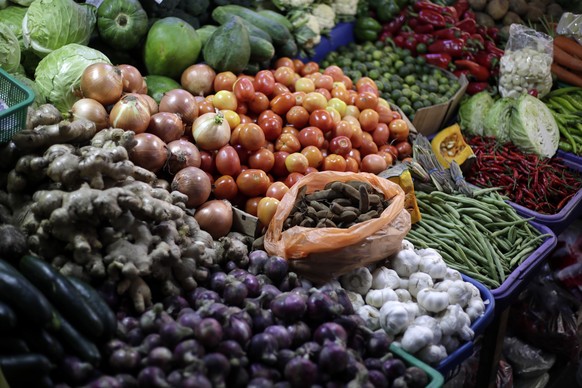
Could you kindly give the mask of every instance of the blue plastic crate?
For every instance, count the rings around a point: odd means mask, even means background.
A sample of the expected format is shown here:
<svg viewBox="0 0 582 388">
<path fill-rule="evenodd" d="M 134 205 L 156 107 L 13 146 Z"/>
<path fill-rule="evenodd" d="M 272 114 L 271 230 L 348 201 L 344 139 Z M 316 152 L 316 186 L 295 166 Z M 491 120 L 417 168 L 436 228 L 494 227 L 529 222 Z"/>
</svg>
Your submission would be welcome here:
<svg viewBox="0 0 582 388">
<path fill-rule="evenodd" d="M 315 54 L 309 58 L 300 58 L 303 60 L 322 62 L 329 53 L 336 50 L 340 47 L 347 45 L 350 43 L 354 42 L 354 22 L 344 22 L 342 23 L 338 23 L 330 32 L 329 37 L 322 36 L 319 44 L 315 48 Z"/>
<path fill-rule="evenodd" d="M 475 320 L 471 326 L 475 334 L 474 339 L 463 344 L 435 367 L 444 377 L 446 382 L 458 373 L 463 362 L 473 355 L 475 347 L 482 338 L 486 329 L 493 320 L 495 315 L 495 299 L 491 292 L 486 286 L 475 280 L 463 274 L 462 275 L 464 280 L 472 284 L 478 288 L 485 305 L 485 311 L 483 315 Z"/>
</svg>

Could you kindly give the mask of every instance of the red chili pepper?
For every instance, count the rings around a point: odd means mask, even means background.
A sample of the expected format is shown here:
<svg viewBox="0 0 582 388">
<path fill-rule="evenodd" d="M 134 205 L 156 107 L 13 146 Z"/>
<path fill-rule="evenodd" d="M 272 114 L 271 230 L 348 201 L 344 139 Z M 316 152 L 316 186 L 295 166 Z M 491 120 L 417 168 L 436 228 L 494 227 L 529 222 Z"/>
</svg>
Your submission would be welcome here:
<svg viewBox="0 0 582 388">
<path fill-rule="evenodd" d="M 445 14 L 444 17 L 446 25 L 447 26 L 453 26 L 458 22 L 458 18 L 456 18 L 450 15 Z"/>
<path fill-rule="evenodd" d="M 457 0 L 453 6 L 456 9 L 457 15 L 464 15 L 466 11 L 470 9 L 470 6 L 467 0 Z"/>
<path fill-rule="evenodd" d="M 457 27 L 452 27 L 448 28 L 439 30 L 433 32 L 433 36 L 438 39 L 453 39 L 460 38 L 461 36 L 461 30 Z"/>
<path fill-rule="evenodd" d="M 538 90 L 536 89 L 530 89 L 532 90 L 528 90 L 528 94 L 532 95 L 534 97 L 538 97 Z"/>
<path fill-rule="evenodd" d="M 431 24 L 419 24 L 414 28 L 414 32 L 422 34 L 433 33 L 434 29 L 434 26 Z"/>
<path fill-rule="evenodd" d="M 471 19 L 475 20 L 476 18 L 475 13 L 470 10 L 466 10 L 461 16 L 461 20 L 467 19 Z"/>
<path fill-rule="evenodd" d="M 493 41 L 498 42 L 500 37 L 499 36 L 499 29 L 496 27 L 488 27 L 486 30 L 486 35 L 492 39 Z"/>
<path fill-rule="evenodd" d="M 500 58 L 504 55 L 504 51 L 502 49 L 498 48 L 494 42 L 490 41 L 486 41 L 485 44 L 485 48 L 487 51 L 496 55 Z"/>
<path fill-rule="evenodd" d="M 397 46 L 402 48 L 404 45 L 405 40 L 406 40 L 404 36 L 400 35 L 394 37 L 393 41 Z"/>
<path fill-rule="evenodd" d="M 392 37 L 392 34 L 389 32 L 384 31 L 380 33 L 379 40 L 383 42 L 387 39 Z"/>
<path fill-rule="evenodd" d="M 439 13 L 443 13 L 446 12 L 447 7 L 437 4 L 431 2 L 431 1 L 422 0 L 420 1 L 416 1 L 413 5 L 413 9 L 417 12 L 419 12 L 423 10 L 427 10 L 434 11 Z"/>
<path fill-rule="evenodd" d="M 389 32 L 393 34 L 397 33 L 402 27 L 406 21 L 406 17 L 404 14 L 400 14 L 391 21 L 383 25 L 383 31 Z"/>
<path fill-rule="evenodd" d="M 445 27 L 447 24 L 444 16 L 438 12 L 426 9 L 422 9 L 418 14 L 418 21 L 421 23 L 431 24 L 436 27 Z"/>
<path fill-rule="evenodd" d="M 485 90 L 489 87 L 489 83 L 487 82 L 469 82 L 468 87 L 467 85 L 466 93 L 470 95 L 473 95 L 480 92 Z"/>
<path fill-rule="evenodd" d="M 438 40 L 429 45 L 428 50 L 431 53 L 444 53 L 449 54 L 454 57 L 458 57 L 462 54 L 465 49 L 465 40 L 458 38 L 455 39 Z"/>
<path fill-rule="evenodd" d="M 459 58 L 460 59 L 466 60 L 475 61 L 475 58 L 473 53 L 469 51 L 465 51 Z"/>
<path fill-rule="evenodd" d="M 434 40 L 433 36 L 431 34 L 425 33 L 426 34 L 419 33 L 415 33 L 414 36 L 415 40 L 419 43 L 429 44 L 433 42 Z"/>
<path fill-rule="evenodd" d="M 480 35 L 476 33 L 472 34 L 471 35 L 471 41 L 475 42 L 479 42 L 479 45 L 482 50 L 485 46 L 485 39 Z"/>
<path fill-rule="evenodd" d="M 470 71 L 466 69 L 461 69 L 453 71 L 453 74 L 458 78 L 459 78 L 463 75 L 464 75 L 468 78 Z"/>
<path fill-rule="evenodd" d="M 418 44 L 416 40 L 413 36 L 410 36 L 406 38 L 402 47 L 411 51 L 412 55 L 416 55 L 416 45 Z"/>
<path fill-rule="evenodd" d="M 474 54 L 475 62 L 491 70 L 499 64 L 499 59 L 497 56 L 490 52 L 484 51 L 483 50 L 478 52 Z"/>
<path fill-rule="evenodd" d="M 423 56 L 428 64 L 442 68 L 446 70 L 449 69 L 450 64 L 452 60 L 452 59 L 451 55 L 444 53 L 430 53 L 423 55 Z"/>
<path fill-rule="evenodd" d="M 412 29 L 414 30 L 420 23 L 418 18 L 416 17 L 412 17 L 407 20 L 406 19 L 406 24 Z"/>
<path fill-rule="evenodd" d="M 475 34 L 477 32 L 476 29 L 476 20 L 467 18 L 460 21 L 455 24 L 455 26 L 462 30 L 471 34 Z"/>
</svg>

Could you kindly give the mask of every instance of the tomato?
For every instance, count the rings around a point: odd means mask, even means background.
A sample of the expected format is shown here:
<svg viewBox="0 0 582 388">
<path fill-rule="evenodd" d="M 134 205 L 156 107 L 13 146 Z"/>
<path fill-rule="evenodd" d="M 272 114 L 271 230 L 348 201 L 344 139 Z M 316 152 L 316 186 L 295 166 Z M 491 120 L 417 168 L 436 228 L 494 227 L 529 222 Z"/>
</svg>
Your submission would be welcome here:
<svg viewBox="0 0 582 388">
<path fill-rule="evenodd" d="M 275 159 L 273 152 L 265 148 L 261 148 L 251 153 L 248 159 L 248 164 L 250 168 L 255 169 L 260 169 L 266 172 L 268 172 L 272 169 L 274 165 Z"/>
<path fill-rule="evenodd" d="M 244 102 L 238 102 L 237 106 L 236 113 L 240 115 L 245 114 L 248 112 L 248 105 Z"/>
<path fill-rule="evenodd" d="M 334 80 L 333 79 L 330 75 L 322 75 L 316 79 L 314 83 L 316 88 L 321 89 L 326 89 L 327 91 L 331 91 L 332 89 Z"/>
<path fill-rule="evenodd" d="M 378 104 L 375 108 L 379 115 L 379 121 L 380 123 L 389 124 L 392 119 L 392 110 L 387 106 L 380 104 Z"/>
<path fill-rule="evenodd" d="M 391 121 L 389 125 L 390 135 L 391 135 L 391 139 L 399 142 L 406 141 L 409 135 L 409 129 L 407 124 L 404 120 L 400 119 L 396 119 Z"/>
<path fill-rule="evenodd" d="M 315 83 L 315 81 L 321 77 L 322 75 L 321 73 L 317 72 L 313 73 L 312 73 L 305 76 L 305 78 L 307 78 L 311 80 Z"/>
<path fill-rule="evenodd" d="M 379 96 L 379 92 L 377 88 L 378 87 L 374 85 L 374 86 L 366 84 L 357 89 L 358 94 L 359 93 L 369 93 L 374 95 L 377 97 Z"/>
<path fill-rule="evenodd" d="M 347 105 L 345 114 L 343 117 L 345 120 L 347 116 L 352 117 L 358 119 L 360 114 L 360 110 L 354 105 Z"/>
<path fill-rule="evenodd" d="M 285 160 L 285 164 L 287 169 L 290 173 L 297 172 L 303 174 L 309 166 L 309 162 L 305 155 L 298 152 L 289 154 Z"/>
<path fill-rule="evenodd" d="M 276 80 L 274 74 L 269 70 L 260 70 L 255 76 L 254 86 L 256 91 L 264 93 L 266 96 L 270 96 L 274 90 Z"/>
<path fill-rule="evenodd" d="M 273 96 L 276 96 L 285 93 L 291 93 L 290 89 L 286 86 L 276 81 L 273 93 Z"/>
<path fill-rule="evenodd" d="M 309 126 L 304 128 L 299 131 L 299 135 L 297 137 L 302 147 L 315 146 L 319 148 L 322 147 L 325 139 L 322 130 L 317 127 L 313 126 Z"/>
<path fill-rule="evenodd" d="M 227 109 L 228 110 L 223 110 L 221 111 L 223 114 L 225 118 L 228 123 L 231 130 L 235 128 L 239 123 L 240 125 L 240 119 L 239 115 L 235 112 Z"/>
<path fill-rule="evenodd" d="M 341 155 L 345 157 L 352 149 L 352 144 L 350 139 L 346 136 L 337 136 L 332 138 L 329 144 L 328 148 L 331 153 Z"/>
<path fill-rule="evenodd" d="M 251 151 L 249 151 L 241 145 L 239 144 L 235 144 L 237 145 L 233 145 L 233 146 L 237 152 L 238 155 L 241 163 L 241 171 L 246 164 L 250 155 Z"/>
<path fill-rule="evenodd" d="M 363 134 L 363 138 L 362 143 L 359 148 L 361 155 L 365 157 L 367 155 L 372 154 L 376 154 L 378 151 L 378 147 L 374 142 L 371 136 L 366 136 L 366 134 L 369 135 L 369 133 L 365 132 Z"/>
<path fill-rule="evenodd" d="M 359 93 L 354 90 L 348 90 L 349 96 L 348 100 L 346 103 L 349 105 L 355 105 Z"/>
<path fill-rule="evenodd" d="M 288 173 L 287 169 L 285 165 L 285 161 L 287 157 L 289 154 L 289 152 L 281 151 L 277 151 L 275 152 L 274 153 L 274 163 L 273 167 L 270 172 L 273 174 L 278 177 L 284 177 L 288 175 Z"/>
<path fill-rule="evenodd" d="M 382 156 L 386 162 L 386 163 L 388 167 L 393 165 L 394 159 L 393 155 L 388 151 L 386 150 L 379 150 L 378 153 L 378 155 Z"/>
<path fill-rule="evenodd" d="M 274 75 L 275 80 L 285 86 L 290 87 L 294 86 L 294 78 L 295 72 L 292 68 L 284 66 L 276 69 Z"/>
<path fill-rule="evenodd" d="M 252 197 L 260 196 L 264 195 L 271 183 L 267 175 L 263 170 L 257 169 L 248 169 L 241 172 L 236 179 L 236 181 L 239 191 L 243 194 L 247 196 Z"/>
<path fill-rule="evenodd" d="M 300 73 L 305 65 L 304 62 L 299 59 L 293 59 L 294 69 L 294 70 L 296 73 Z"/>
<path fill-rule="evenodd" d="M 276 151 L 283 151 L 291 153 L 297 152 L 301 149 L 301 145 L 298 139 L 295 135 L 288 133 L 284 133 L 276 140 L 275 147 Z"/>
<path fill-rule="evenodd" d="M 286 120 L 288 124 L 296 128 L 302 128 L 306 126 L 309 121 L 309 117 L 310 117 L 309 113 L 306 109 L 301 106 L 293 106 L 286 114 Z"/>
<path fill-rule="evenodd" d="M 339 82 L 341 81 L 344 74 L 343 70 L 338 66 L 336 65 L 332 65 L 325 68 L 322 74 L 326 75 L 331 76 L 334 81 Z"/>
<path fill-rule="evenodd" d="M 348 172 L 352 172 L 356 173 L 359 172 L 359 162 L 355 159 L 349 156 L 345 158 L 346 162 L 346 167 L 345 171 Z"/>
<path fill-rule="evenodd" d="M 360 148 L 362 144 L 363 140 L 363 133 L 364 133 L 360 127 L 355 125 L 352 125 L 353 129 L 354 129 L 354 133 L 352 137 L 350 137 L 350 139 L 352 143 L 352 147 L 356 148 Z"/>
<path fill-rule="evenodd" d="M 263 197 L 259 202 L 257 206 L 257 216 L 260 223 L 264 226 L 268 226 L 276 211 L 279 204 L 279 200 L 275 198 L 269 197 Z"/>
<path fill-rule="evenodd" d="M 214 196 L 218 199 L 223 199 L 232 200 L 236 197 L 238 193 L 238 188 L 235 179 L 231 176 L 227 175 L 223 175 L 216 179 L 213 186 L 213 190 Z"/>
<path fill-rule="evenodd" d="M 344 120 L 340 120 L 342 121 L 338 122 L 332 134 L 333 137 L 341 136 L 345 136 L 351 139 L 355 132 L 350 122 Z"/>
<path fill-rule="evenodd" d="M 303 102 L 302 106 L 310 113 L 318 109 L 324 110 L 327 104 L 327 99 L 321 93 L 314 92 L 310 93 L 307 93 Z"/>
<path fill-rule="evenodd" d="M 327 107 L 331 107 L 335 109 L 341 116 L 342 117 L 345 115 L 347 104 L 339 98 L 334 97 L 330 99 L 329 98 L 327 105 Z"/>
<path fill-rule="evenodd" d="M 358 163 L 358 165 L 361 161 L 361 154 L 359 150 L 354 148 L 353 147 L 347 155 L 347 157 L 349 157 L 355 159 Z"/>
<path fill-rule="evenodd" d="M 392 111 L 392 120 L 402 119 L 400 118 L 402 118 L 401 114 L 397 111 Z"/>
<path fill-rule="evenodd" d="M 319 88 L 315 89 L 315 92 L 322 94 L 326 99 L 326 101 L 327 101 L 332 98 L 330 91 L 324 88 Z"/>
<path fill-rule="evenodd" d="M 276 140 L 280 136 L 282 132 L 282 128 L 281 121 L 273 117 L 269 117 L 261 121 L 259 121 L 259 125 L 262 129 L 265 135 L 265 139 L 270 142 Z"/>
<path fill-rule="evenodd" d="M 221 72 L 217 74 L 213 82 L 214 91 L 217 92 L 222 90 L 233 91 L 233 86 L 237 79 L 237 76 L 233 72 L 227 71 L 225 72 Z"/>
<path fill-rule="evenodd" d="M 387 124 L 383 123 L 379 123 L 376 128 L 372 133 L 372 137 L 377 146 L 380 147 L 389 143 L 390 132 Z"/>
<path fill-rule="evenodd" d="M 315 146 L 310 145 L 306 147 L 301 150 L 301 153 L 307 158 L 309 167 L 318 168 L 321 164 L 323 160 L 323 156 L 321 150 Z"/>
<path fill-rule="evenodd" d="M 398 152 L 397 148 L 394 145 L 390 144 L 386 144 L 388 145 L 384 145 L 379 148 L 379 151 L 385 151 L 391 154 L 394 160 L 398 159 Z"/>
<path fill-rule="evenodd" d="M 368 77 L 361 77 L 356 83 L 356 88 L 358 91 L 359 92 L 361 87 L 365 85 L 369 85 L 377 89 L 377 85 L 376 85 L 375 81 Z"/>
<path fill-rule="evenodd" d="M 247 104 L 250 111 L 256 114 L 259 114 L 265 110 L 268 109 L 269 105 L 269 100 L 267 96 L 263 93 L 261 92 L 255 92 L 255 97 L 252 101 L 248 101 Z"/>
<path fill-rule="evenodd" d="M 223 175 L 229 175 L 235 177 L 240 173 L 241 169 L 241 162 L 237 152 L 232 146 L 227 144 L 219 149 L 216 154 L 215 161 L 216 168 L 219 173 Z"/>
<path fill-rule="evenodd" d="M 270 103 L 271 108 L 277 115 L 284 116 L 292 107 L 296 105 L 295 96 L 291 93 L 284 93 L 279 95 L 278 95 L 273 98 Z"/>
<path fill-rule="evenodd" d="M 215 112 L 215 108 L 213 104 L 211 102 L 207 101 L 203 101 L 198 104 L 199 110 L 199 116 L 200 116 L 206 113 L 213 113 Z"/>
<path fill-rule="evenodd" d="M 401 141 L 403 142 L 396 143 L 395 146 L 398 152 L 398 159 L 401 160 L 406 158 L 412 156 L 412 148 L 409 142 L 407 141 Z"/>
<path fill-rule="evenodd" d="M 297 128 L 290 126 L 286 126 L 282 128 L 282 133 L 285 134 L 285 133 L 290 134 L 296 137 L 299 135 L 299 131 Z"/>
<path fill-rule="evenodd" d="M 333 127 L 335 130 L 335 126 L 341 121 L 341 116 L 339 112 L 334 108 L 329 106 L 327 106 L 326 109 L 330 114 L 332 118 L 333 126 Z"/>
<path fill-rule="evenodd" d="M 313 80 L 309 78 L 305 77 L 303 77 L 298 79 L 295 83 L 294 88 L 295 86 L 295 91 L 301 91 L 307 93 L 314 92 L 315 88 L 315 84 Z"/>
<path fill-rule="evenodd" d="M 378 174 L 383 171 L 387 168 L 387 164 L 385 158 L 377 154 L 369 154 L 364 157 L 361 162 L 360 167 L 362 172 L 367 172 L 375 174 Z"/>
<path fill-rule="evenodd" d="M 347 104 L 347 103 L 350 99 L 350 95 L 348 91 L 344 87 L 334 86 L 332 89 L 331 94 L 332 98 L 336 98 L 342 101 Z"/>
<path fill-rule="evenodd" d="M 310 174 L 314 172 L 318 172 L 319 170 L 317 168 L 313 167 L 308 167 L 306 170 L 305 174 L 303 175 L 307 175 Z"/>
<path fill-rule="evenodd" d="M 277 198 L 275 199 L 281 200 L 285 194 L 289 191 L 289 188 L 282 182 L 278 181 L 271 184 L 267 190 L 266 194 L 264 194 L 268 197 Z"/>
<path fill-rule="evenodd" d="M 293 92 L 293 93 L 295 100 L 295 105 L 298 106 L 302 106 L 306 96 L 306 93 L 302 92 Z"/>
<path fill-rule="evenodd" d="M 239 114 L 240 120 L 241 120 L 241 124 L 250 123 L 254 122 L 253 121 L 253 119 L 249 116 L 245 114 Z"/>
<path fill-rule="evenodd" d="M 264 144 L 266 140 L 265 135 L 262 129 L 259 125 L 252 123 L 246 124 L 240 124 L 240 132 L 239 136 L 238 141 L 243 147 L 250 151 L 255 151 L 261 148 Z"/>
<path fill-rule="evenodd" d="M 294 70 L 295 71 L 294 60 L 288 57 L 281 57 L 280 59 L 279 57 L 275 63 L 275 69 L 285 66 L 290 68 Z"/>
<path fill-rule="evenodd" d="M 329 171 L 334 171 L 345 172 L 347 163 L 343 156 L 335 154 L 330 154 L 325 157 L 323 161 L 322 170 Z"/>
<path fill-rule="evenodd" d="M 252 81 L 247 77 L 239 77 L 233 86 L 233 91 L 236 97 L 239 102 L 252 101 L 255 97 L 255 89 Z"/>
<path fill-rule="evenodd" d="M 311 61 L 309 62 L 307 62 L 301 70 L 300 73 L 301 76 L 305 76 L 309 74 L 319 72 L 319 64 L 315 62 Z"/>
<path fill-rule="evenodd" d="M 199 151 L 201 159 L 200 169 L 201 169 L 206 172 L 212 174 L 216 171 L 215 168 L 216 168 L 214 158 L 215 153 L 207 151 L 201 150 Z"/>
<path fill-rule="evenodd" d="M 263 197 L 262 196 L 260 197 L 253 197 L 246 200 L 245 205 L 245 212 L 246 212 L 254 216 L 257 216 L 257 210 L 258 204 Z"/>
<path fill-rule="evenodd" d="M 358 93 L 358 95 L 356 101 L 356 105 L 360 110 L 369 109 L 375 109 L 378 104 L 378 98 L 375 94 L 368 92 L 361 92 L 363 93 Z"/>
<path fill-rule="evenodd" d="M 301 179 L 304 177 L 304 174 L 298 172 L 295 172 L 291 173 L 285 178 L 284 183 L 290 188 L 294 185 Z"/>
<path fill-rule="evenodd" d="M 329 132 L 333 130 L 335 126 L 335 124 L 331 115 L 327 110 L 323 109 L 317 109 L 312 111 L 309 118 L 309 122 L 310 126 L 314 126 L 318 128 L 325 133 Z"/>
</svg>

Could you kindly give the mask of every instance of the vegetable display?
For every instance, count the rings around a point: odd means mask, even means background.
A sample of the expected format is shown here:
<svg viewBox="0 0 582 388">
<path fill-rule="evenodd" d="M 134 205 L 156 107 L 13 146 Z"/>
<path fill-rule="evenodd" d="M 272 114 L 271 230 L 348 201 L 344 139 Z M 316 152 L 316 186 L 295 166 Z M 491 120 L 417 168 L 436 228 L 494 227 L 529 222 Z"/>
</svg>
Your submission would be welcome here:
<svg viewBox="0 0 582 388">
<path fill-rule="evenodd" d="M 512 207 L 504 201 L 503 197 L 496 192 L 499 188 L 487 188 L 473 192 L 473 198 L 458 194 L 449 194 L 437 191 L 429 193 L 417 192 L 418 203 L 423 219 L 414 225 L 406 238 L 417 247 L 438 249 L 447 265 L 464 273 L 492 288 L 498 288 L 516 267 L 540 246 L 546 236 L 541 234 L 529 224 L 530 220 L 520 217 Z"/>
<path fill-rule="evenodd" d="M 474 137 L 467 140 L 474 151 L 476 156 L 476 169 L 466 176 L 469 182 L 482 187 L 501 187 L 503 195 L 507 196 L 510 200 L 527 208 L 543 214 L 557 214 L 582 187 L 582 176 L 577 172 L 568 169 L 560 158 L 541 158 L 534 154 L 524 153 L 511 143 L 501 145 L 494 138 L 480 137 Z"/>
<path fill-rule="evenodd" d="M 409 50 L 394 46 L 389 39 L 384 42 L 366 42 L 362 44 L 352 43 L 328 54 L 321 65 L 327 67 L 335 64 L 343 69 L 346 75 L 355 81 L 365 76 L 373 79 L 376 83 L 381 96 L 392 103 L 398 105 L 407 116 L 411 118 L 418 109 L 445 102 L 451 98 L 459 88 L 459 83 L 455 78 L 451 78 L 438 68 L 427 66 L 427 61 L 421 57 L 413 58 Z"/>
<path fill-rule="evenodd" d="M 576 154 L 582 154 L 582 122 L 579 115 L 582 110 L 582 104 L 580 104 L 579 99 L 582 95 L 582 88 L 578 87 L 572 87 L 568 88 L 562 88 L 551 92 L 544 100 L 547 106 L 551 111 L 557 123 L 560 133 L 559 149 Z"/>
</svg>

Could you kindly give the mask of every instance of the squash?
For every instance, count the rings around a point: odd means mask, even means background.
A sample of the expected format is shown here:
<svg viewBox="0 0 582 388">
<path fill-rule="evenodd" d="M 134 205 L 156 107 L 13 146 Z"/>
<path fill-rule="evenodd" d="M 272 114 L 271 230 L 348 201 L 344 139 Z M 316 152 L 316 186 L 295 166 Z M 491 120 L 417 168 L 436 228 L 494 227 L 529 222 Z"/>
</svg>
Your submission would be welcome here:
<svg viewBox="0 0 582 388">
<path fill-rule="evenodd" d="M 448 168 L 451 161 L 455 160 L 461 168 L 463 172 L 469 171 L 472 167 L 476 159 L 475 155 L 471 147 L 464 140 L 459 124 L 455 124 L 441 131 L 432 139 L 431 143 L 432 149 L 438 161 L 443 167 Z"/>
<path fill-rule="evenodd" d="M 238 16 L 232 16 L 227 22 L 218 27 L 210 37 L 204 46 L 203 51 L 204 61 L 217 72 L 230 71 L 237 74 L 243 71 L 249 62 L 251 55 L 251 49 L 249 35 L 248 31 Z"/>
<path fill-rule="evenodd" d="M 380 176 L 389 180 L 394 183 L 398 184 L 403 190 L 405 195 L 404 200 L 404 208 L 408 211 L 411 216 L 411 223 L 413 224 L 421 220 L 421 214 L 417 202 L 414 190 L 414 185 L 411 173 L 405 166 L 404 164 L 400 164 L 384 171 L 380 175 Z"/>
</svg>

